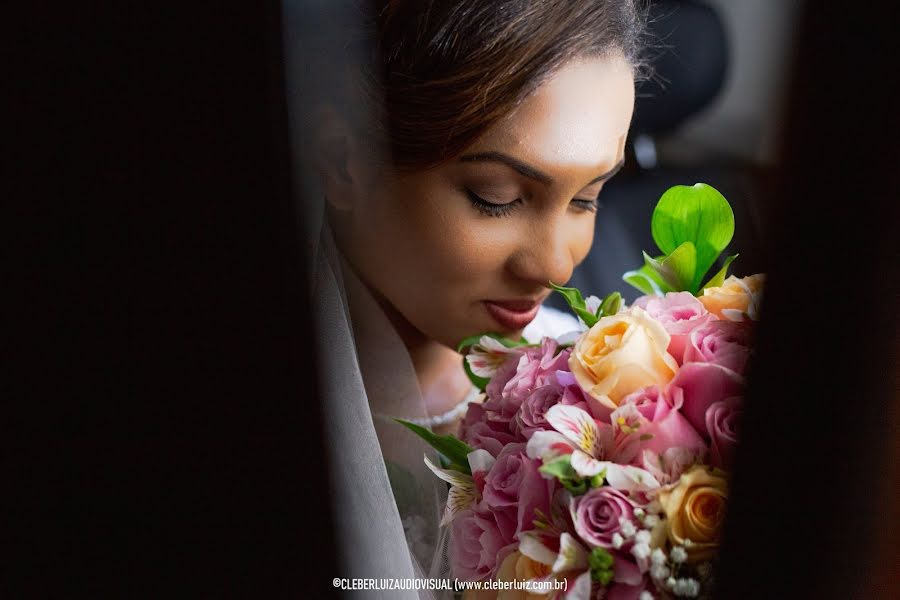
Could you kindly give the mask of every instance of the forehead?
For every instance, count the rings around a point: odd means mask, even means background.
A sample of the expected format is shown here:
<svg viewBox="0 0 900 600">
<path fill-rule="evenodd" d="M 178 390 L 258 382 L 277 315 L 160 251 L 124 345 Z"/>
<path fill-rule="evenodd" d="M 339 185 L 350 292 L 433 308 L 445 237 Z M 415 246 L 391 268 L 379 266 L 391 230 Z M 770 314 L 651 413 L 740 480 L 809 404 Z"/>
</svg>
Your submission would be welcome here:
<svg viewBox="0 0 900 600">
<path fill-rule="evenodd" d="M 599 168 L 612 166 L 618 161 L 630 123 L 634 102 L 634 84 L 632 68 L 620 54 L 607 57 L 580 59 L 566 64 L 529 96 L 511 113 L 492 127 L 473 146 L 473 150 L 504 150 L 549 172 L 561 168 Z"/>
</svg>

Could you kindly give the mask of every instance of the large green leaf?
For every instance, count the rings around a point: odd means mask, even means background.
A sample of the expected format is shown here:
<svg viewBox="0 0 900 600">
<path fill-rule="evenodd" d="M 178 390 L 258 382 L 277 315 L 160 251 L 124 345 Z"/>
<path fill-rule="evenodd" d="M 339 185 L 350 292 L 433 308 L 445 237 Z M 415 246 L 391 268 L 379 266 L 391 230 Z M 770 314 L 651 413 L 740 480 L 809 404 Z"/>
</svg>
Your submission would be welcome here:
<svg viewBox="0 0 900 600">
<path fill-rule="evenodd" d="M 412 431 L 448 459 L 453 464 L 464 470 L 468 474 L 472 474 L 468 462 L 468 454 L 475 450 L 461 440 L 451 435 L 439 436 L 427 429 L 416 424 L 400 419 L 394 419 L 399 423 Z"/>
<path fill-rule="evenodd" d="M 690 288 L 696 290 L 704 276 L 719 255 L 732 239 L 734 232 L 734 214 L 726 199 L 714 188 L 706 184 L 698 183 L 693 186 L 675 186 L 666 191 L 660 199 L 653 213 L 651 224 L 652 236 L 658 247 L 665 255 L 669 255 L 686 242 L 692 242 L 696 250 L 696 267 Z"/>
</svg>

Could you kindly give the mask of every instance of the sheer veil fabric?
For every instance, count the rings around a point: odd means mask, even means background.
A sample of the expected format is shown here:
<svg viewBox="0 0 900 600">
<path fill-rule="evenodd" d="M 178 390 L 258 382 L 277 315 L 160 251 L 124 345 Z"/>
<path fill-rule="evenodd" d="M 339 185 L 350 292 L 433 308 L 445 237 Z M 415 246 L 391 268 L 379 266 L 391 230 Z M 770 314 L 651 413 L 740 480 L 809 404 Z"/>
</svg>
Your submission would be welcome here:
<svg viewBox="0 0 900 600">
<path fill-rule="evenodd" d="M 336 545 L 341 578 L 411 579 L 451 577 L 446 553 L 448 529 L 438 527 L 447 495 L 447 485 L 433 475 L 424 463 L 425 454 L 436 462 L 437 454 L 413 434 L 395 422 L 394 417 L 424 417 L 428 415 L 407 350 L 374 298 L 342 257 L 323 218 L 315 263 L 313 298 L 317 328 L 316 351 L 321 358 L 320 389 L 332 489 L 335 500 Z M 453 598 L 452 591 L 421 589 L 354 592 L 369 598 Z"/>
</svg>

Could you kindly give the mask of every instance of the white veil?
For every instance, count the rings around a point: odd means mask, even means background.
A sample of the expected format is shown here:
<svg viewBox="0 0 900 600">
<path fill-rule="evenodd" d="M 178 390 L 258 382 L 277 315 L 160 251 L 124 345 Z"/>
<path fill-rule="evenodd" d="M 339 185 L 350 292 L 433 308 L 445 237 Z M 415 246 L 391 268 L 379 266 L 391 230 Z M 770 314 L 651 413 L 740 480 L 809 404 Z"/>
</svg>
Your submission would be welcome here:
<svg viewBox="0 0 900 600">
<path fill-rule="evenodd" d="M 449 578 L 449 563 L 446 556 L 448 530 L 438 527 L 447 497 L 447 485 L 432 474 L 422 460 L 426 453 L 436 462 L 436 453 L 411 432 L 395 422 L 392 417 L 422 418 L 428 416 L 409 354 L 389 320 L 335 245 L 324 211 L 324 196 L 309 172 L 308 143 L 299 112 L 310 106 L 316 82 L 309 55 L 323 50 L 315 45 L 322 35 L 309 11 L 326 10 L 326 4 L 286 2 L 284 8 L 287 100 L 292 129 L 291 140 L 298 186 L 308 205 L 302 207 L 303 221 L 300 225 L 306 240 L 316 335 L 315 349 L 320 369 L 318 392 L 324 417 L 325 453 L 329 467 L 339 573 L 322 575 L 334 578 L 366 578 L 400 580 Z M 352 591 L 368 598 L 451 599 L 452 591 L 422 589 L 401 590 Z"/>
</svg>

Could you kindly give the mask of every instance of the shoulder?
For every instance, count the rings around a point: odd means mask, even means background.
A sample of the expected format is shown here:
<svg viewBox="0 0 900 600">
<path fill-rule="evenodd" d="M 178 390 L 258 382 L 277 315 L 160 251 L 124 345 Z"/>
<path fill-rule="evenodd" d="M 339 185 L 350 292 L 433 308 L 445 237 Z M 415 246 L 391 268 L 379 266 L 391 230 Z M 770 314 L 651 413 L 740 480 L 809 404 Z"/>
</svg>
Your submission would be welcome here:
<svg viewBox="0 0 900 600">
<path fill-rule="evenodd" d="M 575 331 L 581 331 L 585 329 L 583 324 L 576 318 L 572 315 L 547 306 L 541 306 L 535 319 L 523 330 L 523 336 L 531 342 L 535 342 L 546 336 L 557 338 L 565 334 Z"/>
</svg>

